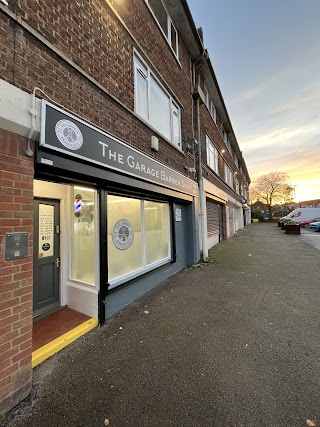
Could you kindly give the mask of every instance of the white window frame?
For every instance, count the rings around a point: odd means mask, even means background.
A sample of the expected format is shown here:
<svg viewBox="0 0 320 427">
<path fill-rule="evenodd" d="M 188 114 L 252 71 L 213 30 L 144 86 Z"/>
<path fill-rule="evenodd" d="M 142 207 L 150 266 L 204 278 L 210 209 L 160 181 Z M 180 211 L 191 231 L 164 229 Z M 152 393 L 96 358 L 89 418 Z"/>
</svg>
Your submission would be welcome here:
<svg viewBox="0 0 320 427">
<path fill-rule="evenodd" d="M 235 190 L 237 194 L 240 194 L 240 187 L 239 180 L 237 179 L 235 179 Z"/>
<path fill-rule="evenodd" d="M 234 184 L 233 175 L 232 171 L 226 163 L 225 163 L 224 167 L 225 171 L 225 181 L 230 188 L 234 189 Z"/>
<path fill-rule="evenodd" d="M 150 5 L 149 4 L 149 0 L 145 0 L 146 3 L 149 9 L 155 20 L 166 40 L 170 48 L 178 60 L 179 60 L 179 37 L 178 32 L 166 8 L 162 1 L 163 0 L 158 0 L 162 5 L 167 15 L 167 22 L 168 34 L 165 33 L 158 20 Z M 176 35 L 176 46 L 174 47 L 172 46 L 171 41 L 171 36 L 172 26 L 174 30 Z"/>
<path fill-rule="evenodd" d="M 230 141 L 228 135 L 223 126 L 222 124 L 221 129 L 221 135 L 225 145 L 227 148 L 230 154 L 232 155 L 232 150 Z"/>
<path fill-rule="evenodd" d="M 219 173 L 218 168 L 218 151 L 212 142 L 210 138 L 206 134 L 206 146 L 207 160 L 207 164 L 214 172 L 218 174 Z M 213 159 L 213 161 L 210 160 Z"/>
<path fill-rule="evenodd" d="M 144 202 L 150 199 L 140 199 L 138 196 L 134 199 L 140 200 L 141 220 L 142 233 L 143 237 L 142 243 L 143 257 L 143 267 L 121 276 L 116 278 L 109 281 L 109 289 L 112 289 L 128 281 L 136 278 L 140 276 L 161 266 L 166 264 L 172 260 L 172 224 L 173 219 L 171 214 L 170 203 L 166 202 L 160 202 L 167 204 L 169 208 L 168 211 L 168 252 L 167 256 L 160 260 L 156 261 L 151 264 L 147 264 L 146 257 L 146 252 L 145 229 L 145 221 Z"/>
<path fill-rule="evenodd" d="M 181 151 L 182 151 L 181 136 L 181 110 L 178 104 L 172 97 L 159 81 L 148 65 L 143 61 L 139 55 L 135 51 L 134 56 L 134 86 L 135 112 L 146 121 L 153 128 L 166 140 L 170 142 L 174 147 Z M 162 134 L 160 129 L 156 129 L 152 124 L 150 118 L 150 97 L 151 92 L 150 88 L 151 82 L 151 77 L 152 75 L 153 82 L 157 84 L 159 89 L 170 99 L 170 116 L 169 120 L 170 124 L 170 138 Z M 137 87 L 137 72 L 147 81 L 147 116 L 142 115 L 136 111 L 137 99 L 138 94 L 136 89 Z M 179 141 L 175 142 L 174 125 L 174 118 L 178 118 L 179 131 L 178 140 Z M 147 74 L 146 76 L 144 70 L 141 70 L 137 61 L 139 61 L 147 70 Z"/>
<path fill-rule="evenodd" d="M 208 110 L 215 123 L 216 123 L 216 110 L 214 104 L 207 88 L 205 84 L 204 86 L 205 103 L 206 105 Z"/>
</svg>

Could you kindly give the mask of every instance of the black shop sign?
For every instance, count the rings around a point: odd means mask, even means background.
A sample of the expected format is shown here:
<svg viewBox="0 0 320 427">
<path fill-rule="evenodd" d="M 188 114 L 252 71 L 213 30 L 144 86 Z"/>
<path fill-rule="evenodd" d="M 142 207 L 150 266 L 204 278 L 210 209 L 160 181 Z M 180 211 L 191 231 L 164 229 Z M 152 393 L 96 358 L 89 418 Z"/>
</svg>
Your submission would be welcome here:
<svg viewBox="0 0 320 427">
<path fill-rule="evenodd" d="M 41 146 L 106 167 L 106 168 L 114 170 L 179 191 L 186 194 L 197 196 L 198 192 L 197 184 L 190 179 L 168 167 L 140 152 L 121 141 L 73 115 L 46 101 L 42 101 L 42 113 L 40 143 Z"/>
</svg>

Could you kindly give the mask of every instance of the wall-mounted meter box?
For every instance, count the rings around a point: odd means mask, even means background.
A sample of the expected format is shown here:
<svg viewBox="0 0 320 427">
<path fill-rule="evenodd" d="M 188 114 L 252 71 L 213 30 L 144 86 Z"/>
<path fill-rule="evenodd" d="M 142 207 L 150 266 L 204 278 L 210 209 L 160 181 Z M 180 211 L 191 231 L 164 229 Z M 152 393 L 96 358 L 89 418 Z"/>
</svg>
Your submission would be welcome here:
<svg viewBox="0 0 320 427">
<path fill-rule="evenodd" d="M 16 259 L 25 258 L 28 256 L 28 233 L 22 233 L 16 232 L 18 233 L 7 233 L 5 236 L 5 260 L 7 261 Z"/>
</svg>

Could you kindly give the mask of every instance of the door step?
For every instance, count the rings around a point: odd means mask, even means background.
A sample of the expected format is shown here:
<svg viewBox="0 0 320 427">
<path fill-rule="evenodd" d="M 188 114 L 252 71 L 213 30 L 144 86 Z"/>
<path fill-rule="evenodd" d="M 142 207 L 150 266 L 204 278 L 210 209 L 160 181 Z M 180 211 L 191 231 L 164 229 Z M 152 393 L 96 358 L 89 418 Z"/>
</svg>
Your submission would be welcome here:
<svg viewBox="0 0 320 427">
<path fill-rule="evenodd" d="M 33 322 L 35 322 L 47 316 L 64 309 L 67 306 L 61 306 L 60 304 L 56 304 L 53 306 L 47 307 L 41 310 L 39 310 L 33 313 Z"/>
</svg>

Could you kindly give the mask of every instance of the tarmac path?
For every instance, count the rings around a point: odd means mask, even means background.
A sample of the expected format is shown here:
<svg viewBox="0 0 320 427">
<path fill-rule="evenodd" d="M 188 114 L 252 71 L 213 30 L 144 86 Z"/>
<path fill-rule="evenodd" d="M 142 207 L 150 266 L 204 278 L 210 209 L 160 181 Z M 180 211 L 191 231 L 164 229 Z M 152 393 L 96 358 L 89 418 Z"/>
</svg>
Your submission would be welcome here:
<svg viewBox="0 0 320 427">
<path fill-rule="evenodd" d="M 274 224 L 260 223 L 250 225 L 228 241 L 218 245 L 210 253 L 210 262 L 197 268 L 185 269 L 124 309 L 120 316 L 109 319 L 104 327 L 92 331 L 34 370 L 34 387 L 32 395 L 7 417 L 6 425 L 26 427 L 77 426 L 144 427 L 180 426 L 255 427 L 276 426 L 291 427 L 306 426 L 308 419 L 320 427 L 320 252 L 297 235 L 287 235 Z"/>
</svg>

